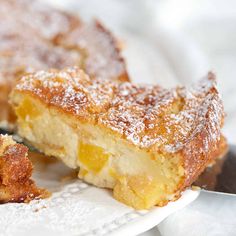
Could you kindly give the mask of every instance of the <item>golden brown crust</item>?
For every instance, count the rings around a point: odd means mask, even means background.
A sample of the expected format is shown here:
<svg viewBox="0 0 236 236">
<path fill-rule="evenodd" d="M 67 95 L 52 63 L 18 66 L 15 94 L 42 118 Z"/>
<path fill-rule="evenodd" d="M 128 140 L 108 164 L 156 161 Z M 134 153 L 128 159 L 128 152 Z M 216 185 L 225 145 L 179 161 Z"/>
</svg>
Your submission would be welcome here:
<svg viewBox="0 0 236 236">
<path fill-rule="evenodd" d="M 207 166 L 216 160 L 216 158 L 222 157 L 227 151 L 228 149 L 228 145 L 225 138 L 221 135 L 220 139 L 215 141 L 216 142 L 210 141 L 208 149 L 203 150 L 204 144 L 209 137 L 205 132 L 207 130 L 203 130 L 201 134 L 200 134 L 191 142 L 189 142 L 181 152 L 182 158 L 183 159 L 186 172 L 186 177 L 183 185 L 183 189 L 191 185 L 205 169 Z"/>
<path fill-rule="evenodd" d="M 18 27 L 25 29 L 30 29 L 32 32 L 32 34 L 36 34 L 38 36 L 49 40 L 53 40 L 61 34 L 65 34 L 69 32 L 80 25 L 80 19 L 64 12 L 53 8 L 39 1 L 35 0 L 34 1 L 28 0 L 10 0 L 6 1 L 1 1 L 1 6 L 0 11 L 1 15 L 1 19 L 7 20 L 7 23 L 11 22 L 16 31 Z"/>
<path fill-rule="evenodd" d="M 120 53 L 120 49 L 116 40 L 109 30 L 107 30 L 98 20 L 90 24 L 84 24 L 79 27 L 77 27 L 69 33 L 58 38 L 57 41 L 58 44 L 70 49 L 75 49 L 79 51 L 84 57 L 83 62 L 81 68 L 91 77 L 111 79 L 122 81 L 129 81 L 124 60 Z"/>
<path fill-rule="evenodd" d="M 37 188 L 35 184 L 31 178 L 33 168 L 31 163 L 27 156 L 28 148 L 20 144 L 15 143 L 11 138 L 12 137 L 0 135 L 0 203 L 13 202 L 28 202 L 36 198 L 40 198 L 47 195 L 46 191 L 41 189 Z"/>
<path fill-rule="evenodd" d="M 161 88 L 157 86 L 139 85 L 128 83 L 121 84 L 113 81 L 96 79 L 91 79 L 77 68 L 71 68 L 60 72 L 54 71 L 46 72 L 42 71 L 23 77 L 13 93 L 13 97 L 20 93 L 28 94 L 39 100 L 45 105 L 55 107 L 62 113 L 68 114 L 83 122 L 92 122 L 123 138 L 128 142 L 141 149 L 156 153 L 156 152 L 171 155 L 180 155 L 182 159 L 185 170 L 185 179 L 180 189 L 190 185 L 209 163 L 217 157 L 224 153 L 227 145 L 221 134 L 221 127 L 223 123 L 224 114 L 222 102 L 217 90 L 214 75 L 211 73 L 197 85 L 189 89 L 182 87 L 169 90 Z"/>
<path fill-rule="evenodd" d="M 98 77 L 107 78 L 113 80 L 127 81 L 128 77 L 125 66 L 124 60 L 112 34 L 99 23 L 87 24 L 81 22 L 79 18 L 61 11 L 52 8 L 37 1 L 23 0 L 11 0 L 7 1 L 0 1 L 0 20 L 5 23 L 0 25 L 0 103 L 2 111 L 0 113 L 0 123 L 4 120 L 14 124 L 15 118 L 7 102 L 8 96 L 17 79 L 25 73 L 52 68 L 61 69 L 66 67 L 75 65 L 80 67 L 93 77 Z M 82 48 L 81 43 L 85 42 L 86 46 Z"/>
</svg>

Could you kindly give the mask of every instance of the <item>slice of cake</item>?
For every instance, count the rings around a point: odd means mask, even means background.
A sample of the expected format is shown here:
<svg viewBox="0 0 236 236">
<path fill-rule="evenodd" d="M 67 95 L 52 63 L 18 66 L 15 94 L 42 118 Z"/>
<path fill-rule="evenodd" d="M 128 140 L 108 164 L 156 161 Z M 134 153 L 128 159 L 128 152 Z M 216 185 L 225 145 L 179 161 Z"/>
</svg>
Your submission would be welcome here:
<svg viewBox="0 0 236 236">
<path fill-rule="evenodd" d="M 79 177 L 84 180 L 97 186 L 113 189 L 115 198 L 124 203 L 138 209 L 147 209 L 155 205 L 163 206 L 169 201 L 177 199 L 185 188 L 191 185 L 201 172 L 218 157 L 223 155 L 227 147 L 225 140 L 221 133 L 224 117 L 224 112 L 221 100 L 217 90 L 214 75 L 210 73 L 196 85 L 188 89 L 184 87 L 168 90 L 158 86 L 136 85 L 128 82 L 124 83 L 99 79 L 91 79 L 76 67 L 60 71 L 40 71 L 23 77 L 18 83 L 11 96 L 11 103 L 17 116 L 18 130 L 19 134 L 35 147 L 46 154 L 58 157 L 67 165 L 72 168 L 79 168 Z"/>
<path fill-rule="evenodd" d="M 12 140 L 11 136 L 7 136 L 0 135 L 0 203 L 13 202 L 29 202 L 30 200 L 42 198 L 48 195 L 47 191 L 37 188 L 33 180 L 31 180 L 32 170 L 32 165 L 28 157 L 28 149 L 24 145 L 18 144 Z"/>
</svg>

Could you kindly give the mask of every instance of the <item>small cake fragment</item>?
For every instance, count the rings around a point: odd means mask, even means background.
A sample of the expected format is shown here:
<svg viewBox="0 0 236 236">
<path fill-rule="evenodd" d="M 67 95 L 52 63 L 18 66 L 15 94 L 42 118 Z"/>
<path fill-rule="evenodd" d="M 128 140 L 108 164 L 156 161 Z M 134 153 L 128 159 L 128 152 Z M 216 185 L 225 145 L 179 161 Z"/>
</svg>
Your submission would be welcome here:
<svg viewBox="0 0 236 236">
<path fill-rule="evenodd" d="M 18 144 L 13 140 L 11 136 L 4 135 L 0 135 L 0 203 L 15 202 L 28 202 L 34 199 L 38 199 L 47 197 L 49 195 L 47 191 L 42 189 L 39 189 L 31 178 L 33 168 L 31 163 L 28 157 L 28 148 L 21 144 Z"/>
<path fill-rule="evenodd" d="M 96 78 L 92 79 L 79 69 L 75 67 L 57 71 L 41 71 L 24 76 L 18 83 L 11 96 L 11 103 L 17 116 L 18 133 L 36 148 L 47 155 L 51 155 L 60 159 L 68 166 L 75 169 L 79 167 L 79 178 L 100 187 L 112 188 L 116 199 L 137 209 L 148 209 L 156 205 L 161 206 L 180 197 L 183 190 L 190 186 L 209 164 L 226 152 L 227 145 L 221 131 L 224 119 L 224 109 L 217 89 L 214 75 L 210 73 L 197 84 L 189 88 L 183 87 L 168 89 L 151 85 L 137 85 L 129 82 L 121 83 L 114 81 Z"/>
</svg>

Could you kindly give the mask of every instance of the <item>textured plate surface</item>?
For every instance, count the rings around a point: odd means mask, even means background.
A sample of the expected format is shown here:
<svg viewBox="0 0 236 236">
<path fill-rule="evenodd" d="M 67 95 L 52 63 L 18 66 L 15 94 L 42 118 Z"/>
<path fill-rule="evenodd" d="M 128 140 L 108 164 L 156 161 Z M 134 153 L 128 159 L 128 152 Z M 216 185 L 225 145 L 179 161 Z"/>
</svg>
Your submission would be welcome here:
<svg viewBox="0 0 236 236">
<path fill-rule="evenodd" d="M 47 188 L 53 193 L 51 198 L 42 200 L 36 200 L 28 204 L 10 204 L 0 205 L 0 235 L 55 235 L 122 235 L 135 235 L 145 231 L 151 228 L 157 224 L 170 214 L 183 207 L 195 199 L 198 195 L 198 191 L 187 190 L 179 200 L 161 208 L 155 208 L 149 211 L 137 211 L 122 204 L 114 200 L 109 190 L 99 189 L 83 182 L 75 178 L 75 173 L 53 158 L 49 158 L 36 154 L 31 158 L 35 167 L 34 177 L 39 185 Z"/>
</svg>

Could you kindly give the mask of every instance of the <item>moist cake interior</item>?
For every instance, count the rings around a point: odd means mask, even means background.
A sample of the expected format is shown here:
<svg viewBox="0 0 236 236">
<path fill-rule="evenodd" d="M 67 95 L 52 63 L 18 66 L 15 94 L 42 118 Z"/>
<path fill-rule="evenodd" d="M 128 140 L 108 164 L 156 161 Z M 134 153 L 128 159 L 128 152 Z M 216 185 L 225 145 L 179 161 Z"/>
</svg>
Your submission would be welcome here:
<svg viewBox="0 0 236 236">
<path fill-rule="evenodd" d="M 57 156 L 67 165 L 72 168 L 79 168 L 79 177 L 97 186 L 114 189 L 114 196 L 119 200 L 138 209 L 146 209 L 157 204 L 160 206 L 166 204 L 168 200 L 173 200 L 176 196 L 176 187 L 181 184 L 184 176 L 184 169 L 181 162 L 181 158 L 177 155 L 170 155 L 158 153 L 152 153 L 133 147 L 123 139 L 113 135 L 108 131 L 93 125 L 80 122 L 75 124 L 73 120 L 57 111 L 59 110 L 53 108 L 45 109 L 44 105 L 38 100 L 28 97 L 23 98 L 19 97 L 19 105 L 16 109 L 20 128 L 18 133 L 21 134 L 35 147 L 47 155 Z"/>
</svg>

